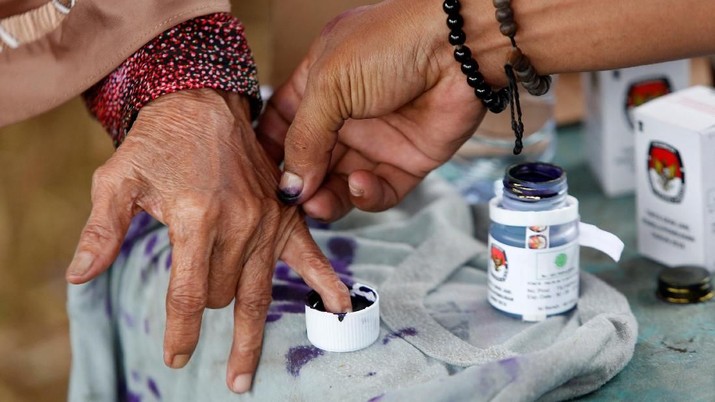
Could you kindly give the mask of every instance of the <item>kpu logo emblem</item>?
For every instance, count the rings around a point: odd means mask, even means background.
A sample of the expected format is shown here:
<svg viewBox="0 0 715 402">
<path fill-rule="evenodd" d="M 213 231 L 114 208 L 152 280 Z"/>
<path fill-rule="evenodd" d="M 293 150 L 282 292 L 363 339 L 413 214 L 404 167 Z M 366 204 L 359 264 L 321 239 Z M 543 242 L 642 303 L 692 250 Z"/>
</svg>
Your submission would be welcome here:
<svg viewBox="0 0 715 402">
<path fill-rule="evenodd" d="M 668 202 L 675 203 L 680 203 L 683 198 L 685 190 L 685 171 L 679 151 L 673 147 L 662 142 L 654 141 L 649 145 L 648 158 L 648 175 L 651 188 L 655 195 Z"/>
<path fill-rule="evenodd" d="M 625 112 L 630 126 L 633 127 L 633 109 L 653 99 L 670 93 L 672 88 L 667 78 L 663 77 L 657 78 L 643 80 L 635 83 L 630 86 L 626 95 Z"/>
<path fill-rule="evenodd" d="M 499 281 L 505 281 L 508 271 L 508 265 L 506 253 L 501 247 L 491 244 L 491 262 L 490 267 L 493 278 Z"/>
</svg>

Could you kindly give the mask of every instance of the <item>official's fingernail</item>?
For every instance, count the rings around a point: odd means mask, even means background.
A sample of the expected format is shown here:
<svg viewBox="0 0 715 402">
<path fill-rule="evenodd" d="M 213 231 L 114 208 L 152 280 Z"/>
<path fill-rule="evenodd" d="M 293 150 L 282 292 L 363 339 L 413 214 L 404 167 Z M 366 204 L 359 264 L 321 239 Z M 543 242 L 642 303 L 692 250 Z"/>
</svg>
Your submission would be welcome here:
<svg viewBox="0 0 715 402">
<path fill-rule="evenodd" d="M 94 260 L 94 255 L 88 252 L 83 252 L 78 253 L 73 259 L 68 269 L 69 276 L 74 277 L 81 277 L 85 275 L 90 269 Z"/>
<path fill-rule="evenodd" d="M 244 393 L 250 390 L 252 381 L 252 374 L 241 374 L 236 377 L 233 382 L 232 387 L 232 391 L 239 394 Z"/>
<path fill-rule="evenodd" d="M 279 185 L 278 197 L 281 201 L 287 204 L 295 204 L 298 200 L 303 190 L 303 181 L 301 177 L 293 173 L 287 171 L 283 173 Z"/>
<path fill-rule="evenodd" d="M 349 183 L 349 190 L 352 196 L 353 195 L 355 197 L 360 197 L 364 195 L 364 190 L 353 185 Z"/>
<path fill-rule="evenodd" d="M 171 362 L 171 368 L 177 369 L 182 368 L 188 363 L 190 359 L 190 355 L 186 354 L 180 354 L 174 356 Z"/>
</svg>

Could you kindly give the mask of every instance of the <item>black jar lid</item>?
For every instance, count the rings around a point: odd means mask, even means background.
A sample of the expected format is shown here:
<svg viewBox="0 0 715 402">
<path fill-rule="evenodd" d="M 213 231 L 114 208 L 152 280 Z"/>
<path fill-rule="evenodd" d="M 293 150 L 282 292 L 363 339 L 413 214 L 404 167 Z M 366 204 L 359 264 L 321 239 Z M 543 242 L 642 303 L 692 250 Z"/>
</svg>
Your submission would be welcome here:
<svg viewBox="0 0 715 402">
<path fill-rule="evenodd" d="M 714 295 L 711 280 L 711 275 L 705 268 L 697 266 L 681 266 L 672 268 L 666 268 L 661 271 L 658 277 L 658 285 L 657 296 L 664 301 L 672 303 L 685 304 L 704 302 L 712 299 Z"/>
</svg>

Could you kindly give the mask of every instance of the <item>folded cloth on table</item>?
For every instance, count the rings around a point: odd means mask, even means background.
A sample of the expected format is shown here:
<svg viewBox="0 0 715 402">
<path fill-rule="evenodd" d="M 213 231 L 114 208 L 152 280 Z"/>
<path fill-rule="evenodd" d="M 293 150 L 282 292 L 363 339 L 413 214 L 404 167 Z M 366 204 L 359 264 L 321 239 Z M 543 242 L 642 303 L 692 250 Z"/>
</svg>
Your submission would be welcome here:
<svg viewBox="0 0 715 402">
<path fill-rule="evenodd" d="M 254 400 L 258 401 L 477 400 L 564 400 L 594 391 L 618 373 L 632 357 L 637 335 L 637 323 L 624 296 L 589 273 L 581 273 L 581 298 L 576 311 L 535 323 L 527 323 L 505 316 L 489 306 L 486 300 L 486 245 L 471 237 L 473 225 L 469 207 L 441 181 L 430 178 L 396 209 L 376 215 L 355 211 L 329 228 L 313 229 L 314 236 L 344 281 L 373 284 L 380 292 L 382 323 L 380 338 L 368 348 L 352 353 L 326 353 L 312 346 L 307 340 L 304 319 L 304 298 L 309 289 L 286 265 L 278 264 L 274 279 L 273 300 L 266 326 L 263 352 L 251 393 L 234 396 L 225 385 L 226 360 L 232 339 L 233 307 L 205 311 L 200 342 L 188 366 L 176 371 L 164 366 L 162 356 L 165 302 L 171 258 L 167 229 L 143 214 L 133 222 L 121 255 L 108 272 L 89 284 L 70 287 L 69 302 L 73 356 L 70 401 L 213 401 Z"/>
</svg>

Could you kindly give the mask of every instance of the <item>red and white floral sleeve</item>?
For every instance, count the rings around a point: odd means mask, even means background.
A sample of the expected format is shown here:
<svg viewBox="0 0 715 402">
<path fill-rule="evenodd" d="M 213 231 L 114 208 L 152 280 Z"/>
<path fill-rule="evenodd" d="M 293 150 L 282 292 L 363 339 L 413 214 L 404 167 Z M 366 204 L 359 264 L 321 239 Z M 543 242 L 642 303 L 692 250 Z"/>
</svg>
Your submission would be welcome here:
<svg viewBox="0 0 715 402">
<path fill-rule="evenodd" d="M 242 94 L 250 98 L 254 117 L 259 113 L 261 106 L 255 63 L 244 35 L 243 25 L 233 16 L 223 13 L 218 13 L 191 19 L 166 31 L 142 47 L 105 78 L 84 93 L 84 98 L 90 111 L 110 134 L 116 148 L 122 143 L 139 111 L 146 104 L 163 95 L 187 89 L 209 88 Z"/>
</svg>

